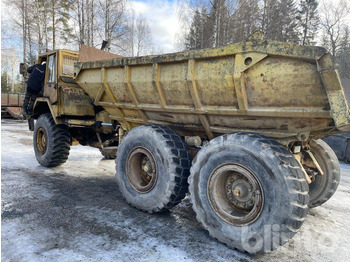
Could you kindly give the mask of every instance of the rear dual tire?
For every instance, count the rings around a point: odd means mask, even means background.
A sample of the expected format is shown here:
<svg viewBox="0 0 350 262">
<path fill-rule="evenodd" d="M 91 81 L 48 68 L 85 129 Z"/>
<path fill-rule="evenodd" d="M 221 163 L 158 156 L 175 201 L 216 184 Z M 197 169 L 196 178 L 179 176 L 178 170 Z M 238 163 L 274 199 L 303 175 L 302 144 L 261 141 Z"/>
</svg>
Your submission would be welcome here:
<svg viewBox="0 0 350 262">
<path fill-rule="evenodd" d="M 317 174 L 314 180 L 309 186 L 309 190 L 310 200 L 309 207 L 312 208 L 319 206 L 323 204 L 331 198 L 334 194 L 339 184 L 340 178 L 340 166 L 337 157 L 334 152 L 327 143 L 320 139 L 318 140 L 314 140 L 310 142 L 310 150 L 316 159 L 324 173 L 323 175 Z"/>
<path fill-rule="evenodd" d="M 116 172 L 117 182 L 124 197 L 129 204 L 139 209 L 150 213 L 166 211 L 181 202 L 188 190 L 188 185 L 187 180 L 190 168 L 191 160 L 186 143 L 183 140 L 179 135 L 167 127 L 158 125 L 146 125 L 133 128 L 123 139 L 118 148 L 118 152 L 116 160 Z"/>
<path fill-rule="evenodd" d="M 294 235 L 301 226 L 308 210 L 308 186 L 299 163 L 285 147 L 273 140 L 263 136 L 249 133 L 237 133 L 220 136 L 212 140 L 199 151 L 193 162 L 189 179 L 189 185 L 190 199 L 199 222 L 208 230 L 210 235 L 232 248 L 251 253 L 261 253 L 272 250 L 285 243 Z"/>
<path fill-rule="evenodd" d="M 191 174 L 188 178 L 190 197 L 197 219 L 209 233 L 213 237 L 233 248 L 250 253 L 262 253 L 274 250 L 288 242 L 296 233 L 302 225 L 308 211 L 309 199 L 309 188 L 300 164 L 295 158 L 285 147 L 274 140 L 261 135 L 246 133 L 237 133 L 220 136 L 212 140 L 201 149 L 192 163 Z M 188 185 L 186 180 L 189 174 L 191 159 L 186 145 L 180 136 L 167 127 L 152 125 L 138 127 L 131 130 L 122 141 L 118 149 L 116 164 L 118 185 L 127 202 L 139 209 L 150 213 L 164 211 L 173 207 L 185 197 Z M 333 159 L 330 151 L 320 154 Z M 314 152 L 315 158 L 321 159 L 318 153 Z M 335 167 L 330 165 L 325 170 Z M 320 147 L 325 148 L 322 142 Z"/>
</svg>

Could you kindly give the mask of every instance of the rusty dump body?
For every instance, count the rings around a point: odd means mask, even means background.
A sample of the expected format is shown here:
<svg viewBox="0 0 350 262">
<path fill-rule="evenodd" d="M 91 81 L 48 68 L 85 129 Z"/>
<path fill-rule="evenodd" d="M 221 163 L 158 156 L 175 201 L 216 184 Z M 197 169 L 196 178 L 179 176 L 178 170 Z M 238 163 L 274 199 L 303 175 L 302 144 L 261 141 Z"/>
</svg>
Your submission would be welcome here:
<svg viewBox="0 0 350 262">
<path fill-rule="evenodd" d="M 149 56 L 134 58 L 118 58 L 102 61 L 75 63 L 75 80 L 89 95 L 96 105 L 104 107 L 110 113 L 110 118 L 116 120 L 127 130 L 139 125 L 148 124 L 166 124 L 183 135 L 197 135 L 212 138 L 221 134 L 238 131 L 256 132 L 279 139 L 292 139 L 304 140 L 310 137 L 318 138 L 331 133 L 349 130 L 350 121 L 348 104 L 331 57 L 324 48 L 318 47 L 303 46 L 287 43 L 254 40 L 216 49 L 177 53 L 157 56 Z"/>
<path fill-rule="evenodd" d="M 16 119 L 21 118 L 22 114 L 21 116 L 23 101 L 25 96 L 24 94 L 14 93 L 1 93 L 1 112 L 2 118 L 8 117 L 10 118 L 14 118 Z"/>
</svg>

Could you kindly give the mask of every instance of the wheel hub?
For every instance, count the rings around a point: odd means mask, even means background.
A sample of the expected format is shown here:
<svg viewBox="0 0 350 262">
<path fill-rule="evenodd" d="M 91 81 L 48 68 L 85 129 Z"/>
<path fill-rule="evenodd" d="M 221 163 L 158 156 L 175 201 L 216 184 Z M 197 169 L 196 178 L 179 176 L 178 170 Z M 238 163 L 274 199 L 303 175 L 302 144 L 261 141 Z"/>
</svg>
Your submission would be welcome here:
<svg viewBox="0 0 350 262">
<path fill-rule="evenodd" d="M 156 166 L 154 158 L 152 154 L 145 148 L 141 147 L 136 147 L 129 155 L 127 161 L 127 166 L 126 175 L 128 180 L 133 188 L 137 191 L 141 193 L 146 193 L 152 190 L 155 185 L 157 178 Z"/>
<path fill-rule="evenodd" d="M 45 129 L 43 127 L 39 127 L 36 134 L 36 146 L 38 150 L 41 155 L 45 154 L 47 147 L 47 135 Z"/>
<path fill-rule="evenodd" d="M 258 180 L 254 174 L 240 165 L 232 164 L 226 164 L 219 167 L 210 174 L 207 187 L 207 192 L 210 203 L 216 214 L 229 223 L 235 225 L 245 225 L 253 222 L 258 218 L 262 210 L 264 200 L 263 197 L 263 191 Z"/>
<path fill-rule="evenodd" d="M 144 156 L 142 160 L 142 174 L 141 174 L 144 181 L 148 183 L 151 181 L 154 174 L 154 169 L 153 171 L 151 160 L 146 156 Z"/>
<path fill-rule="evenodd" d="M 226 181 L 226 190 L 227 196 L 230 201 L 235 207 L 243 210 L 247 210 L 251 209 L 254 204 L 254 200 L 253 187 L 245 177 L 239 174 L 232 174 Z"/>
</svg>

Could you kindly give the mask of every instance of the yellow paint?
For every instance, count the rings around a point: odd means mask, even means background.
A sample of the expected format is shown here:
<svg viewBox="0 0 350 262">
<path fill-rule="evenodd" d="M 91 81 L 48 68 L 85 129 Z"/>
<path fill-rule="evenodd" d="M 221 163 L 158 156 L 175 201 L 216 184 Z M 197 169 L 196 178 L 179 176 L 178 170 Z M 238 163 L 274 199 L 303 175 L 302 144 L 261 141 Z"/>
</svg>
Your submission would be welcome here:
<svg viewBox="0 0 350 262">
<path fill-rule="evenodd" d="M 322 47 L 303 46 L 287 43 L 262 41 L 258 36 L 250 41 L 221 48 L 135 58 L 118 58 L 102 61 L 79 63 L 75 64 L 75 81 L 95 100 L 95 104 L 103 106 L 110 114 L 111 118 L 121 122 L 125 129 L 144 124 L 159 124 L 168 125 L 183 135 L 199 135 L 210 139 L 223 133 L 242 131 L 256 132 L 280 139 L 304 139 L 300 134 L 307 134 L 306 138 L 319 136 L 326 131 L 338 132 L 349 127 L 350 121 L 348 106 L 333 62 Z M 102 69 L 108 77 L 99 78 L 95 71 Z M 102 94 L 102 84 L 107 95 Z"/>
</svg>

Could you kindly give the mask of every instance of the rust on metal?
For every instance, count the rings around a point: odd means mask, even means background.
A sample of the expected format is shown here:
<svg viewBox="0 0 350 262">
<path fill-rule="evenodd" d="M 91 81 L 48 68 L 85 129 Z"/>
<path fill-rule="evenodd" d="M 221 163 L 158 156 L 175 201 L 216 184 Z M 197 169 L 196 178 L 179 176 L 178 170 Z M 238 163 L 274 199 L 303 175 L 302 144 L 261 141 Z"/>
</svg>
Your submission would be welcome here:
<svg viewBox="0 0 350 262">
<path fill-rule="evenodd" d="M 152 80 L 153 78 L 152 83 L 156 90 L 159 96 L 160 102 L 161 107 L 164 108 L 166 107 L 166 100 L 161 87 L 160 82 L 160 68 L 158 63 L 154 63 L 153 65 Z"/>
<path fill-rule="evenodd" d="M 83 89 L 78 86 L 60 86 L 58 90 L 59 96 L 58 94 L 59 100 L 59 114 L 64 115 L 71 116 L 69 115 L 78 116 L 94 116 L 95 114 L 93 106 L 92 101 L 86 94 Z"/>
<path fill-rule="evenodd" d="M 311 138 L 319 138 L 325 133 L 336 133 L 349 128 L 350 124 L 348 105 L 333 62 L 329 60 L 326 50 L 320 47 L 300 46 L 295 44 L 261 40 L 259 36 L 251 38 L 248 42 L 215 49 L 201 50 L 162 55 L 133 58 L 117 58 L 101 61 L 93 61 L 75 64 L 75 80 L 94 100 L 96 105 L 101 105 L 109 112 L 111 119 L 119 121 L 125 130 L 144 124 L 157 124 L 168 125 L 182 135 L 203 137 L 210 139 L 224 133 L 240 131 L 257 132 L 283 141 L 305 141 Z"/>
<path fill-rule="evenodd" d="M 217 215 L 230 224 L 237 225 L 244 225 L 253 222 L 258 218 L 262 211 L 264 202 L 264 194 L 263 189 L 255 175 L 246 169 L 239 165 L 233 164 L 226 164 L 219 167 L 210 174 L 207 185 L 207 193 L 210 204 L 215 211 Z"/>
<path fill-rule="evenodd" d="M 131 71 L 129 66 L 125 66 L 125 84 L 129 93 L 130 96 L 134 104 L 137 106 L 139 105 L 139 102 L 132 84 L 131 81 Z M 144 113 L 142 109 L 139 109 L 138 112 L 141 117 L 143 121 L 147 122 L 148 118 L 146 114 Z"/>
<path fill-rule="evenodd" d="M 306 150 L 303 152 L 306 152 L 310 157 L 312 161 L 312 165 L 317 169 L 320 175 L 324 175 L 324 173 L 322 169 L 317 160 L 313 154 L 310 150 Z"/>
<path fill-rule="evenodd" d="M 308 174 L 303 165 L 304 164 L 303 160 L 303 156 L 304 156 L 303 152 L 298 153 L 294 154 L 294 156 L 298 161 L 300 163 L 300 167 L 302 170 L 305 176 L 307 183 L 310 184 L 312 183 L 312 181 Z"/>
<path fill-rule="evenodd" d="M 127 159 L 126 164 L 127 171 L 126 174 L 128 180 L 129 180 L 130 184 L 134 189 L 140 193 L 146 193 L 152 190 L 156 184 L 157 178 L 157 168 L 155 160 L 151 152 L 149 152 L 146 148 L 142 147 L 137 147 L 130 153 Z"/>
<path fill-rule="evenodd" d="M 23 118 L 22 117 L 22 111 L 23 101 L 25 96 L 24 94 L 12 93 L 1 93 L 1 114 L 3 118 L 10 117 L 17 119 Z"/>
<path fill-rule="evenodd" d="M 196 80 L 196 62 L 194 59 L 190 59 L 188 63 L 188 70 L 187 77 L 188 85 L 193 102 L 196 110 L 201 111 L 203 107 L 200 98 L 198 91 L 198 88 Z M 206 115 L 199 114 L 199 119 L 209 139 L 215 138 L 213 134 L 210 130 L 210 125 Z"/>
<path fill-rule="evenodd" d="M 122 56 L 105 51 L 94 48 L 86 45 L 82 45 L 81 48 L 78 61 L 80 62 L 97 61 L 109 59 L 122 57 Z"/>
<path fill-rule="evenodd" d="M 350 131 L 349 123 L 350 121 L 349 105 L 348 105 L 346 97 L 337 72 L 335 69 L 334 62 L 332 57 L 328 52 L 320 57 L 317 61 L 317 67 L 322 79 L 322 81 L 326 90 L 330 106 L 330 113 L 335 122 L 336 127 L 340 130 L 345 131 Z"/>
</svg>

